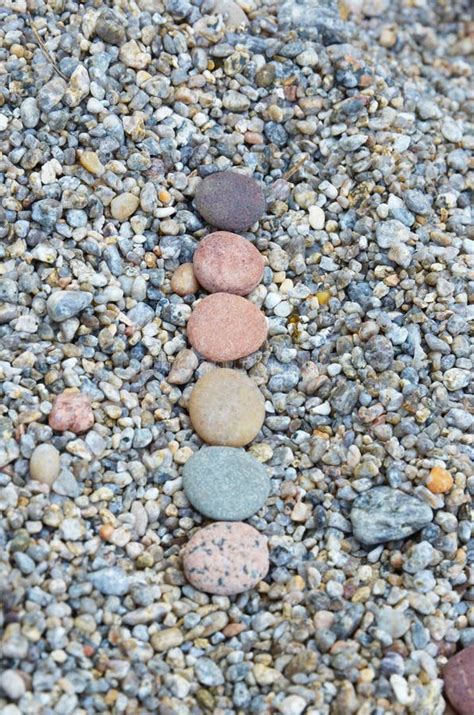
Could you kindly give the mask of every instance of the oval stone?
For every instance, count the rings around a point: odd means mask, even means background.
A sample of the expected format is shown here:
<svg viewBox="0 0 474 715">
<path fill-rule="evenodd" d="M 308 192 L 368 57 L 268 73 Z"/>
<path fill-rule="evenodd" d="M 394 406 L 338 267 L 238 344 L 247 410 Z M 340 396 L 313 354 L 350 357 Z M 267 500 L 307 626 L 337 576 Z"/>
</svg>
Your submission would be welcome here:
<svg viewBox="0 0 474 715">
<path fill-rule="evenodd" d="M 474 712 L 474 646 L 469 646 L 450 658 L 443 671 L 443 676 L 446 694 L 449 701 L 459 715 L 472 715 Z"/>
<path fill-rule="evenodd" d="M 34 449 L 30 458 L 30 475 L 32 479 L 51 486 L 59 474 L 60 470 L 60 454 L 54 446 L 49 444 L 44 443 L 39 445 Z"/>
<path fill-rule="evenodd" d="M 251 292 L 261 280 L 264 268 L 264 260 L 260 253 L 251 242 L 237 234 L 225 231 L 217 231 L 205 237 L 200 243 L 193 257 L 194 272 L 197 279 L 202 286 L 211 293 L 220 292 L 237 294 L 243 296 Z"/>
<path fill-rule="evenodd" d="M 204 447 L 192 456 L 186 463 L 183 469 L 183 486 L 185 494 L 194 508 L 208 518 L 220 521 L 239 521 L 247 519 L 253 515 L 263 506 L 270 490 L 270 480 L 264 466 L 244 450 L 227 447 Z"/>
<path fill-rule="evenodd" d="M 194 533 L 183 551 L 183 566 L 186 577 L 194 588 L 209 593 L 219 595 L 231 595 L 241 593 L 254 587 L 268 573 L 269 561 L 267 539 L 254 528 L 244 522 L 216 522 Z"/>
<path fill-rule="evenodd" d="M 254 382 L 242 372 L 225 368 L 217 368 L 202 376 L 197 382 L 192 391 L 189 403 L 189 414 L 193 427 L 202 440 L 212 445 L 221 445 L 231 447 L 242 447 L 254 439 L 262 426 L 265 416 L 264 397 Z"/>
<path fill-rule="evenodd" d="M 173 274 L 171 281 L 171 288 L 173 292 L 180 296 L 184 296 L 196 293 L 199 289 L 199 285 L 196 279 L 195 273 L 193 268 L 193 264 L 188 262 L 180 265 Z"/>
<path fill-rule="evenodd" d="M 263 343 L 267 336 L 267 324 L 264 314 L 253 303 L 242 297 L 221 292 L 212 294 L 206 297 L 198 303 L 193 311 L 187 324 L 187 335 L 192 346 L 207 359 L 214 362 L 222 362 L 234 360 L 247 356 L 258 349 Z"/>
<path fill-rule="evenodd" d="M 247 229 L 257 221 L 265 211 L 266 203 L 261 186 L 252 178 L 233 171 L 224 171 L 211 174 L 203 179 L 197 188 L 195 196 L 195 205 L 202 217 L 211 225 L 229 231 L 239 231 Z"/>
</svg>

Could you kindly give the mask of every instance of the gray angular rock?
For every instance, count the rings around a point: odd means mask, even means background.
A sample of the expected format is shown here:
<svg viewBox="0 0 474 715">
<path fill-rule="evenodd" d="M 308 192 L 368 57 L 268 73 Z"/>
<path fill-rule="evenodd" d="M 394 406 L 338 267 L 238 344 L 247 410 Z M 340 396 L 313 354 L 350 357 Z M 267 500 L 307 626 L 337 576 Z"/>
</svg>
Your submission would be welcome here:
<svg viewBox="0 0 474 715">
<path fill-rule="evenodd" d="M 107 43 L 115 45 L 122 45 L 126 39 L 126 34 L 123 24 L 114 12 L 108 10 L 104 10 L 97 20 L 95 28 L 95 34 Z"/>
<path fill-rule="evenodd" d="M 24 128 L 32 128 L 36 127 L 39 121 L 40 117 L 40 111 L 38 107 L 37 103 L 34 97 L 28 97 L 21 102 L 20 110 L 20 114 L 23 124 Z"/>
<path fill-rule="evenodd" d="M 270 491 L 270 480 L 264 466 L 244 450 L 230 447 L 204 447 L 194 454 L 186 463 L 183 470 L 183 486 L 186 496 L 194 507 L 203 514 L 211 519 L 240 521 L 248 518 L 257 512 L 263 505 Z"/>
<path fill-rule="evenodd" d="M 116 567 L 110 567 L 96 571 L 91 574 L 89 579 L 95 588 L 104 595 L 123 596 L 129 591 L 129 577 L 120 569 Z"/>
<path fill-rule="evenodd" d="M 35 221 L 47 230 L 52 230 L 61 217 L 62 216 L 63 208 L 60 202 L 54 199 L 42 199 L 42 200 L 35 202 L 32 207 L 32 219 Z"/>
<path fill-rule="evenodd" d="M 372 545 L 408 537 L 431 522 L 433 518 L 433 511 L 428 505 L 417 498 L 386 486 L 381 486 L 373 488 L 357 497 L 354 502 L 350 516 L 353 527 L 353 532 L 356 539 L 365 545 Z"/>
<path fill-rule="evenodd" d="M 41 110 L 48 113 L 60 103 L 66 91 L 67 87 L 65 80 L 58 76 L 56 76 L 45 84 L 39 91 L 37 97 L 37 102 Z"/>
<path fill-rule="evenodd" d="M 92 295 L 84 291 L 56 291 L 50 295 L 47 301 L 47 309 L 50 319 L 56 322 L 60 322 L 68 319 L 76 315 L 90 304 L 92 300 Z"/>
<path fill-rule="evenodd" d="M 284 2 L 279 10 L 278 18 L 281 26 L 295 28 L 316 28 L 321 34 L 324 44 L 328 44 L 344 42 L 350 35 L 350 25 L 342 20 L 340 16 L 337 0 L 289 0 Z"/>
</svg>

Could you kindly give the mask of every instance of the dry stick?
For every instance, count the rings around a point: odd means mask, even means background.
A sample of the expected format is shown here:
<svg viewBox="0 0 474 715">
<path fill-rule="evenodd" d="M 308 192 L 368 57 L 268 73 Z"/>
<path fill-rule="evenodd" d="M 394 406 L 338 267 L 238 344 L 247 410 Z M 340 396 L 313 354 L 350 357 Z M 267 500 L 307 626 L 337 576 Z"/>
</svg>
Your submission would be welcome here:
<svg viewBox="0 0 474 715">
<path fill-rule="evenodd" d="M 32 32 L 37 41 L 38 45 L 52 65 L 57 74 L 67 82 L 68 78 L 63 74 L 57 65 L 56 62 L 48 50 L 44 42 L 35 27 L 33 23 L 33 19 L 30 13 L 26 13 L 29 20 L 29 25 Z"/>
<path fill-rule="evenodd" d="M 308 160 L 308 156 L 304 156 L 303 158 L 299 160 L 296 164 L 289 168 L 289 170 L 284 174 L 282 178 L 285 180 L 287 180 L 303 166 Z"/>
</svg>

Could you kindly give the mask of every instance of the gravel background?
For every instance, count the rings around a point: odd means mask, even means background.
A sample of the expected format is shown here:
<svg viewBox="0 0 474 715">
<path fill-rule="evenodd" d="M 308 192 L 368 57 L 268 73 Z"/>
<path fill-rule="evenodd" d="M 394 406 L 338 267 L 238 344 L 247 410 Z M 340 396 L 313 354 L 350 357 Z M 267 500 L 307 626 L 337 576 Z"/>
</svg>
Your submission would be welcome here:
<svg viewBox="0 0 474 715">
<path fill-rule="evenodd" d="M 445 711 L 440 673 L 448 657 L 474 641 L 472 512 L 472 349 L 469 341 L 474 243 L 470 237 L 469 157 L 474 141 L 468 119 L 473 111 L 467 2 L 345 0 L 338 12 L 330 0 L 279 3 L 251 0 L 238 0 L 251 22 L 241 31 L 232 25 L 243 16 L 230 1 L 231 19 L 211 14 L 213 0 L 149 0 L 97 2 L 3 0 L 0 14 L 0 552 L 1 645 L 0 706 L 3 715 L 88 715 L 92 713 L 182 715 L 247 713 L 297 715 L 440 715 Z M 180 564 L 180 549 L 203 519 L 188 505 L 182 490 L 181 467 L 201 445 L 185 411 L 194 380 L 212 366 L 186 353 L 179 361 L 179 385 L 172 364 L 186 344 L 185 329 L 196 295 L 182 299 L 170 290 L 170 277 L 208 231 L 191 203 L 199 178 L 227 167 L 239 169 L 263 182 L 268 202 L 266 217 L 247 235 L 267 259 L 264 278 L 250 298 L 266 311 L 271 335 L 262 350 L 237 364 L 257 382 L 266 399 L 266 425 L 248 450 L 267 466 L 273 485 L 266 507 L 249 521 L 270 539 L 271 571 L 255 590 L 234 598 L 208 596 L 186 585 Z M 352 503 L 377 485 L 401 492 L 432 507 L 432 519 L 415 536 L 365 547 L 353 536 Z M 46 422 L 54 397 L 68 388 L 78 388 L 91 399 L 96 423 L 86 434 L 54 433 Z M 60 451 L 61 472 L 52 486 L 30 479 L 29 461 L 35 447 L 45 442 Z M 426 489 L 427 476 L 436 465 L 450 471 L 455 485 L 445 496 Z M 384 523 L 368 510 L 366 520 L 384 538 Z M 55 460 L 37 466 L 40 479 Z M 47 301 L 59 289 L 69 293 Z"/>
</svg>

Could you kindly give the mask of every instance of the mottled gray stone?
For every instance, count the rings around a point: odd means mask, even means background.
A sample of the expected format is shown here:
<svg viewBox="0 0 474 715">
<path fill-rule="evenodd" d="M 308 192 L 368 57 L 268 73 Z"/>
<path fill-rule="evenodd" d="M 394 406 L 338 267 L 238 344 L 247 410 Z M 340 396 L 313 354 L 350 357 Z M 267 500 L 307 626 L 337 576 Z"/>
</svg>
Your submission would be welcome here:
<svg viewBox="0 0 474 715">
<path fill-rule="evenodd" d="M 60 322 L 68 319 L 76 315 L 90 304 L 92 300 L 92 295 L 84 291 L 56 291 L 50 295 L 47 301 L 47 309 L 49 317 L 56 322 Z"/>
<path fill-rule="evenodd" d="M 44 228 L 48 230 L 52 230 L 62 215 L 63 208 L 60 202 L 54 199 L 42 199 L 42 200 L 35 202 L 32 207 L 32 219 L 42 226 Z"/>
<path fill-rule="evenodd" d="M 92 573 L 89 578 L 94 587 L 101 593 L 107 595 L 121 596 L 126 594 L 129 589 L 129 579 L 127 575 L 122 572 L 119 568 L 113 567 L 105 568 Z"/>
<path fill-rule="evenodd" d="M 355 539 L 366 545 L 377 544 L 408 537 L 432 521 L 434 514 L 428 505 L 417 498 L 386 486 L 381 486 L 373 488 L 357 497 L 354 501 L 350 517 L 353 527 Z"/>
<path fill-rule="evenodd" d="M 217 520 L 244 520 L 256 513 L 263 505 L 269 493 L 270 481 L 264 466 L 244 450 L 230 447 L 204 447 L 192 456 L 185 465 L 183 471 L 183 487 L 187 497 L 193 506 L 207 517 Z"/>
</svg>

